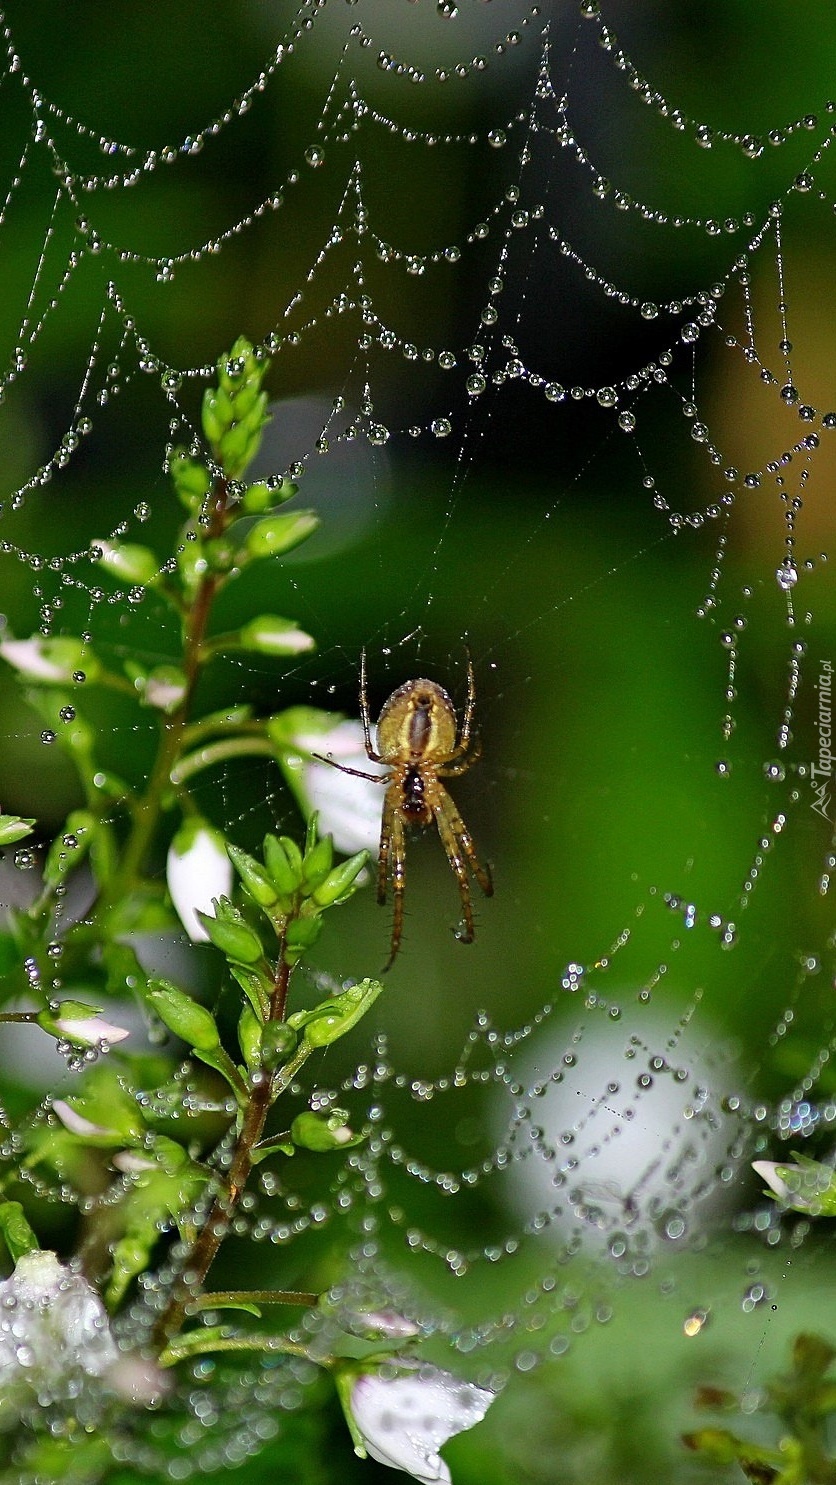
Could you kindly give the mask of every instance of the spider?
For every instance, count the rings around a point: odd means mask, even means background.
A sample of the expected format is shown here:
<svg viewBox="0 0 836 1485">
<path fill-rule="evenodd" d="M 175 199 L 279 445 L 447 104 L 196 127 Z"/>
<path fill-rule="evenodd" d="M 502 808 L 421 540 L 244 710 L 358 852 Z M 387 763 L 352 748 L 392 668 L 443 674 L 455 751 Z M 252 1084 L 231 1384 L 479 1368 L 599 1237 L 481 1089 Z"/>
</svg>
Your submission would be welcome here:
<svg viewBox="0 0 836 1485">
<path fill-rule="evenodd" d="M 388 883 L 391 876 L 394 905 L 393 926 L 389 958 L 383 970 L 389 970 L 397 956 L 402 936 L 405 884 L 406 828 L 425 827 L 435 822 L 451 867 L 458 880 L 464 923 L 456 934 L 462 942 L 473 942 L 474 926 L 468 867 L 487 897 L 494 893 L 490 870 L 478 860 L 472 837 L 441 779 L 463 774 L 480 755 L 479 741 L 470 742 L 475 705 L 475 679 L 469 654 L 467 698 L 460 733 L 453 704 L 445 689 L 425 677 L 408 681 L 395 690 L 382 706 L 377 725 L 378 750 L 373 749 L 366 679 L 366 651 L 361 652 L 360 704 L 366 754 L 370 760 L 388 766 L 385 775 L 373 775 L 323 758 L 341 771 L 385 785 L 378 863 L 377 898 L 380 905 L 386 904 Z"/>
</svg>

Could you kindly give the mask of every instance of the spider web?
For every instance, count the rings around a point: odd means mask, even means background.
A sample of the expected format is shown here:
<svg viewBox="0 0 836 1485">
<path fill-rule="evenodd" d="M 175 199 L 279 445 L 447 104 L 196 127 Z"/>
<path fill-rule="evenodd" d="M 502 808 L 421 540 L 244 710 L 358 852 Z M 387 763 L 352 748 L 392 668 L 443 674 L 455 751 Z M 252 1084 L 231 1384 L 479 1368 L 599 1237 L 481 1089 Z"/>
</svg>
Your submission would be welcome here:
<svg viewBox="0 0 836 1485">
<path fill-rule="evenodd" d="M 497 878 L 469 949 L 455 943 L 456 889 L 436 842 L 409 849 L 406 942 L 379 1011 L 380 1039 L 357 1067 L 333 1057 L 320 1104 L 348 1101 L 375 1134 L 341 1165 L 328 1192 L 262 1185 L 240 1233 L 279 1251 L 294 1275 L 329 1244 L 353 1243 L 353 1280 L 334 1293 L 339 1320 L 383 1292 L 486 1385 L 506 1384 L 505 1418 L 528 1418 L 504 1458 L 534 1480 L 559 1450 L 565 1479 L 607 1479 L 612 1457 L 588 1464 L 588 1437 L 663 1388 L 675 1419 L 703 1374 L 752 1389 L 782 1364 L 788 1338 L 816 1320 L 822 1259 L 815 1229 L 761 1199 L 748 1162 L 792 1148 L 827 1156 L 832 1122 L 832 807 L 824 748 L 834 636 L 827 503 L 836 402 L 827 316 L 836 110 L 812 64 L 802 87 L 744 14 L 565 5 L 330 4 L 244 8 L 207 38 L 198 7 L 181 6 L 176 64 L 152 17 L 135 17 L 113 42 L 107 80 L 88 20 L 39 4 L 5 9 L 2 389 L 4 608 L 14 635 L 84 633 L 111 661 L 167 662 L 178 638 L 151 591 L 106 586 L 89 552 L 95 538 L 170 543 L 174 528 L 165 451 L 197 437 L 199 397 L 220 351 L 243 330 L 270 350 L 275 407 L 259 473 L 291 472 L 324 517 L 324 535 L 271 578 L 271 601 L 317 636 L 319 651 L 282 671 L 248 656 L 216 684 L 264 713 L 299 701 L 357 715 L 358 652 L 367 648 L 374 710 L 404 678 L 430 674 L 463 703 L 467 647 L 476 667 L 483 760 L 452 790 Z M 267 1440 L 266 1416 L 298 1405 L 308 1374 L 231 1373 L 211 1418 L 177 1423 L 192 1469 L 229 1465 Z M 10 682 L 4 692 L 4 806 L 57 828 L 74 799 L 55 726 L 25 710 Z M 245 847 L 296 815 L 276 770 L 226 764 L 194 781 L 196 804 Z M 323 984 L 366 973 L 384 953 L 388 924 L 361 896 L 320 951 Z M 157 721 L 127 706 L 101 713 L 110 755 L 151 759 Z M 804 24 L 823 57 L 834 21 L 820 5 Z M 157 1469 L 153 1430 L 130 1444 L 137 1465 Z M 690 1479 L 672 1430 L 663 1468 Z M 529 1430 L 557 1398 L 568 1423 Z M 5 896 L 25 898 L 29 877 L 9 869 Z M 631 1370 L 645 1333 L 658 1359 Z"/>
</svg>

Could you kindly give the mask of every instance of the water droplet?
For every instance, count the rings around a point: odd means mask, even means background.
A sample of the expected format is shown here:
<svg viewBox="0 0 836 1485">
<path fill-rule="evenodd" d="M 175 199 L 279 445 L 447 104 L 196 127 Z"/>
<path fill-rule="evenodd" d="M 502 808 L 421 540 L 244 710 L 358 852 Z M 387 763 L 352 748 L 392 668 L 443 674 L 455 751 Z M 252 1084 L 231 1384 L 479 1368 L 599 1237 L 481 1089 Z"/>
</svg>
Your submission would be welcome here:
<svg viewBox="0 0 836 1485">
<path fill-rule="evenodd" d="M 431 431 L 435 437 L 440 438 L 449 436 L 452 431 L 452 425 L 449 419 L 445 418 L 434 419 L 430 426 Z"/>
<path fill-rule="evenodd" d="M 798 578 L 798 572 L 794 564 L 791 559 L 785 559 L 776 572 L 776 578 L 780 587 L 786 591 L 791 590 L 797 582 Z"/>
<path fill-rule="evenodd" d="M 621 429 L 626 432 L 634 432 L 636 425 L 636 419 L 634 414 L 629 411 L 622 411 L 618 417 L 618 424 Z"/>
<path fill-rule="evenodd" d="M 305 159 L 308 165 L 315 169 L 324 163 L 324 152 L 318 146 L 312 145 L 305 150 Z"/>
</svg>

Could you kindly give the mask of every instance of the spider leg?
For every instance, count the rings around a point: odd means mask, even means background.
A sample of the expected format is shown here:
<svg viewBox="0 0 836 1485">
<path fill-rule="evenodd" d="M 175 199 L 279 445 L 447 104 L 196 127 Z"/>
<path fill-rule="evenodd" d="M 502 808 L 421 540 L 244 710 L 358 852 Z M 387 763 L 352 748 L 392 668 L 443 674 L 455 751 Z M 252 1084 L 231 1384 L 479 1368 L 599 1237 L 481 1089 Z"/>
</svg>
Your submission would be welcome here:
<svg viewBox="0 0 836 1485">
<path fill-rule="evenodd" d="M 477 737 L 468 751 L 459 756 L 458 747 L 451 756 L 452 762 L 439 766 L 436 771 L 439 777 L 453 777 L 461 775 L 479 759 L 482 751 L 481 740 Z"/>
<path fill-rule="evenodd" d="M 330 756 L 314 753 L 310 755 L 315 760 L 329 765 L 348 775 L 359 777 L 373 782 L 385 784 L 388 780 L 386 775 L 373 775 L 367 772 L 349 767 L 340 763 Z M 375 756 L 371 761 L 378 761 Z"/>
<path fill-rule="evenodd" d="M 472 838 L 451 797 L 441 784 L 437 784 L 431 804 L 441 840 L 449 861 L 458 881 L 464 919 L 464 933 L 460 934 L 461 942 L 472 942 L 474 935 L 474 924 L 467 867 L 469 866 L 486 896 L 492 896 L 493 886 L 489 870 L 478 860 Z"/>
<path fill-rule="evenodd" d="M 468 680 L 467 695 L 465 708 L 459 742 L 459 746 L 464 750 L 468 745 L 475 708 L 475 678 L 470 650 L 466 647 Z"/>
<path fill-rule="evenodd" d="M 371 733 L 371 725 L 367 689 L 366 656 L 365 647 L 361 652 L 360 693 L 361 718 L 363 729 L 366 753 L 370 760 L 378 762 L 383 761 L 372 746 Z"/>
<path fill-rule="evenodd" d="M 391 862 L 391 870 L 394 910 L 390 954 L 384 968 L 384 973 L 390 969 L 398 953 L 402 935 L 404 910 L 406 841 L 402 817 L 398 809 L 389 804 L 384 810 L 384 828 L 381 838 L 381 850 L 378 881 L 378 902 L 385 902 L 388 868 Z M 384 856 L 384 835 L 387 849 Z"/>
<path fill-rule="evenodd" d="M 445 773 L 451 776 L 465 771 L 479 755 L 481 746 L 477 738 L 472 749 L 470 743 L 473 720 L 475 712 L 475 679 L 471 656 L 467 650 L 468 680 L 467 696 L 461 729 L 458 740 L 447 760 L 448 764 L 457 759 L 461 760 L 461 766 L 452 769 L 445 765 Z"/>
</svg>

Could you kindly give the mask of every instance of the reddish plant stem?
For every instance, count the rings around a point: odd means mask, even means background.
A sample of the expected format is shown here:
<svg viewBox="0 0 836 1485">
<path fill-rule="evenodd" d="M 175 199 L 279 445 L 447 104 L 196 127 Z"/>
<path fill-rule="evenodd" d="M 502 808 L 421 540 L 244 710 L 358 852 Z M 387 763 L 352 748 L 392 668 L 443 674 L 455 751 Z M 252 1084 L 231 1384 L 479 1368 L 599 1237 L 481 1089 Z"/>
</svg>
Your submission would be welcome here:
<svg viewBox="0 0 836 1485">
<path fill-rule="evenodd" d="M 185 1261 L 168 1305 L 155 1326 L 154 1341 L 162 1349 L 181 1328 L 194 1292 L 203 1285 L 213 1262 L 226 1236 L 252 1170 L 254 1148 L 261 1138 L 266 1120 L 273 1101 L 273 1078 L 264 1070 L 260 1080 L 253 1086 L 231 1162 L 222 1186 L 215 1197 L 208 1215 Z M 269 1020 L 279 1021 L 284 1019 L 291 969 L 286 962 L 282 937 Z"/>
</svg>

